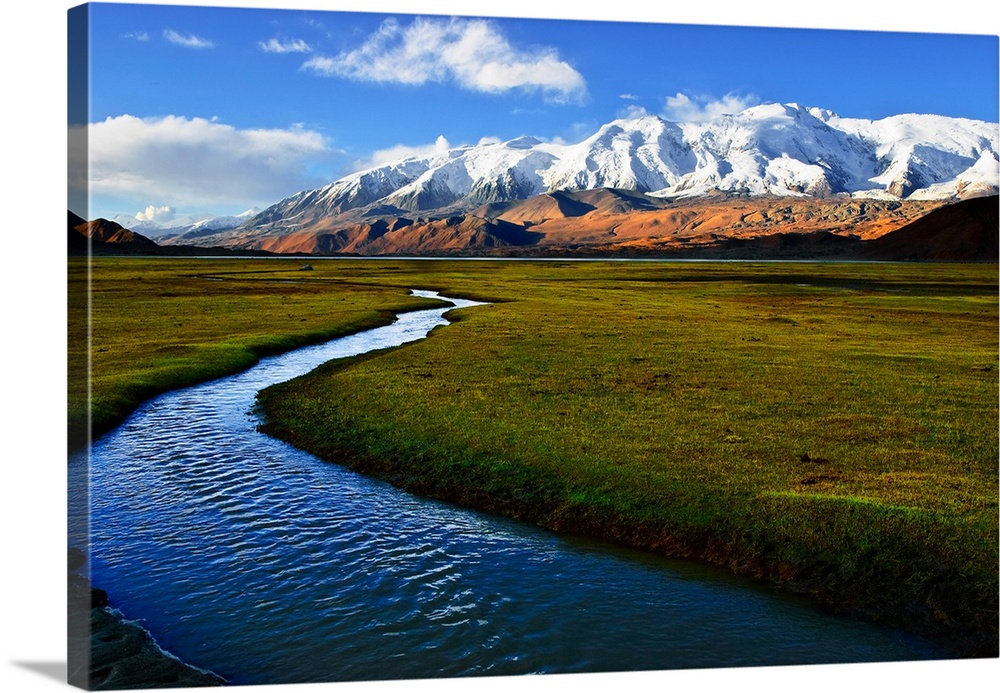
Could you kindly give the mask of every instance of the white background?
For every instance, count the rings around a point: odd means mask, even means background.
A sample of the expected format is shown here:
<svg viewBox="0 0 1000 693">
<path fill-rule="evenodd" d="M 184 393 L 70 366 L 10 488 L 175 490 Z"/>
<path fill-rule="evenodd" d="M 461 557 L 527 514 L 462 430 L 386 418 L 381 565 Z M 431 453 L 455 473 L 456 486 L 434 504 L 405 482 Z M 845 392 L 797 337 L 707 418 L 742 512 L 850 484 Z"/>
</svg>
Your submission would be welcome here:
<svg viewBox="0 0 1000 693">
<path fill-rule="evenodd" d="M 0 507 L 3 542 L 0 557 L 3 607 L 0 689 L 17 693 L 65 690 L 65 292 L 66 10 L 78 3 L 53 0 L 9 4 L 0 31 L 3 82 L 0 95 L 4 140 L 0 186 L 3 225 L 3 299 L 0 423 L 4 437 Z M 777 0 L 761 4 L 723 0 L 671 6 L 661 1 L 606 2 L 598 5 L 562 0 L 484 0 L 475 4 L 453 0 L 231 1 L 169 3 L 408 13 L 460 14 L 767 26 L 961 33 L 998 35 L 998 13 L 993 0 L 973 0 L 951 4 L 858 0 L 812 3 Z M 849 686 L 859 690 L 933 691 L 974 688 L 1000 680 L 1000 659 L 935 663 L 819 666 L 603 675 L 573 675 L 383 683 L 313 684 L 307 687 L 259 686 L 242 688 L 254 692 L 369 691 L 378 693 L 475 690 L 500 691 L 515 686 L 526 691 L 598 690 L 623 687 L 638 691 L 737 688 L 742 691 L 782 690 L 839 691 Z"/>
</svg>

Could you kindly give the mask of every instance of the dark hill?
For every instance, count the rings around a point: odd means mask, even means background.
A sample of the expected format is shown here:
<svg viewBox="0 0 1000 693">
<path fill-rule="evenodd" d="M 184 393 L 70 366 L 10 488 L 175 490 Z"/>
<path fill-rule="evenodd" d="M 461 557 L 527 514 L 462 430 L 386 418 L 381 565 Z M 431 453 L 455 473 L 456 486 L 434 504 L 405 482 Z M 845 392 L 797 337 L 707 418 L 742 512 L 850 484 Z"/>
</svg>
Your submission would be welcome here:
<svg viewBox="0 0 1000 693">
<path fill-rule="evenodd" d="M 81 255 L 89 253 L 102 254 L 106 252 L 124 253 L 149 252 L 159 247 L 155 242 L 148 238 L 125 228 L 115 222 L 102 219 L 86 221 L 68 209 L 68 252 L 72 255 Z"/>
<path fill-rule="evenodd" d="M 265 256 L 273 253 L 256 250 L 237 250 L 226 248 L 190 246 L 185 245 L 161 246 L 152 240 L 142 235 L 131 231 L 112 221 L 101 218 L 88 222 L 68 209 L 68 256 L 103 255 L 159 255 L 182 256 L 210 255 L 214 256 L 253 255 Z"/>
<path fill-rule="evenodd" d="M 87 222 L 71 211 L 68 211 L 68 253 L 71 255 L 85 255 L 88 251 L 88 242 L 87 237 L 76 228 L 85 225 Z"/>
<path fill-rule="evenodd" d="M 86 223 L 76 229 L 90 238 L 104 243 L 121 244 L 127 244 L 144 248 L 152 248 L 158 246 L 155 242 L 144 236 L 128 229 L 115 222 L 100 218 Z"/>
<path fill-rule="evenodd" d="M 874 260 L 924 260 L 978 262 L 996 262 L 1000 251 L 998 218 L 999 197 L 995 195 L 960 201 L 940 208 L 896 230 L 865 243 L 860 252 L 861 258 Z"/>
</svg>

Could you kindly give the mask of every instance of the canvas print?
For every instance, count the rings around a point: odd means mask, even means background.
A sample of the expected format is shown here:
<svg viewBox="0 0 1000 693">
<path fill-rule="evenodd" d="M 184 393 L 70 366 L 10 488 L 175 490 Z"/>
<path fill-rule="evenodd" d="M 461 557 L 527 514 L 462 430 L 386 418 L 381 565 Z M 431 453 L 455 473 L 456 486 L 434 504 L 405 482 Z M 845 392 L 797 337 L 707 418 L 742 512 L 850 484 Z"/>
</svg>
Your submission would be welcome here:
<svg viewBox="0 0 1000 693">
<path fill-rule="evenodd" d="M 92 2 L 69 10 L 68 353 L 68 639 L 70 684 L 87 689 L 167 688 L 980 659 L 998 656 L 998 36 L 806 29 Z"/>
</svg>

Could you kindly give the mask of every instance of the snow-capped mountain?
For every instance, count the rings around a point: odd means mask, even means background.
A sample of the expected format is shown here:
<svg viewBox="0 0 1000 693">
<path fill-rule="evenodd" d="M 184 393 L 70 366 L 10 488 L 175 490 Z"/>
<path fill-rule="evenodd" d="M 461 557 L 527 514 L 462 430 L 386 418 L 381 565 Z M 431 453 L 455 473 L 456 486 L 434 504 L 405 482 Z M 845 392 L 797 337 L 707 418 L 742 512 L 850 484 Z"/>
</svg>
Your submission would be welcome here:
<svg viewBox="0 0 1000 693">
<path fill-rule="evenodd" d="M 163 223 L 140 219 L 138 217 L 123 214 L 114 216 L 113 221 L 135 232 L 160 239 L 169 238 L 194 238 L 207 234 L 234 228 L 239 226 L 260 213 L 260 209 L 254 208 L 237 215 L 232 215 L 208 217 L 204 216 L 176 219 Z"/>
<path fill-rule="evenodd" d="M 824 197 L 843 193 L 858 198 L 909 199 L 954 199 L 998 192 L 998 124 L 932 115 L 905 114 L 874 121 L 841 117 L 829 111 L 792 104 L 765 104 L 701 123 L 674 123 L 652 115 L 612 121 L 578 144 L 561 144 L 528 137 L 454 148 L 444 153 L 405 159 L 355 173 L 320 189 L 301 192 L 274 205 L 245 222 L 241 229 L 247 233 L 285 233 L 307 228 L 324 219 L 468 212 L 485 204 L 522 199 L 552 191 L 609 188 L 632 190 L 663 198 L 693 197 L 718 191 L 737 194 Z"/>
</svg>

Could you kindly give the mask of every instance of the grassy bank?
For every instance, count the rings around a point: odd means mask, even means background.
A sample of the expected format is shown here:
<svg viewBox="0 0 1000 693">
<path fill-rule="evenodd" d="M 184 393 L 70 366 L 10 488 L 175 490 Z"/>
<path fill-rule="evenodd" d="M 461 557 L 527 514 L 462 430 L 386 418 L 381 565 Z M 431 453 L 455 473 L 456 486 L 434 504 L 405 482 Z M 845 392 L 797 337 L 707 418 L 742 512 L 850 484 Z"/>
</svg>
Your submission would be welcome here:
<svg viewBox="0 0 1000 693">
<path fill-rule="evenodd" d="M 326 458 L 383 477 L 412 490 L 565 530 L 727 565 L 738 572 L 778 581 L 838 608 L 945 640 L 965 655 L 997 655 L 997 360 L 997 267 L 945 265 L 384 262 L 348 264 L 319 262 L 316 274 L 353 271 L 368 285 L 406 285 L 496 301 L 494 305 L 455 312 L 457 323 L 407 347 L 327 365 L 303 378 L 266 390 L 260 399 L 270 419 L 265 430 Z"/>
<path fill-rule="evenodd" d="M 144 400 L 167 391 L 245 370 L 261 357 L 389 322 L 394 312 L 432 304 L 425 300 L 407 296 L 405 288 L 359 284 L 334 272 L 317 273 L 300 270 L 305 261 L 291 259 L 268 260 L 133 258 L 94 258 L 89 267 L 86 258 L 69 258 L 68 274 L 69 444 L 74 448 L 87 440 L 88 388 L 87 369 L 90 362 L 90 405 L 94 432 L 99 435 L 117 425 Z M 92 330 L 88 338 L 88 310 Z"/>
</svg>

